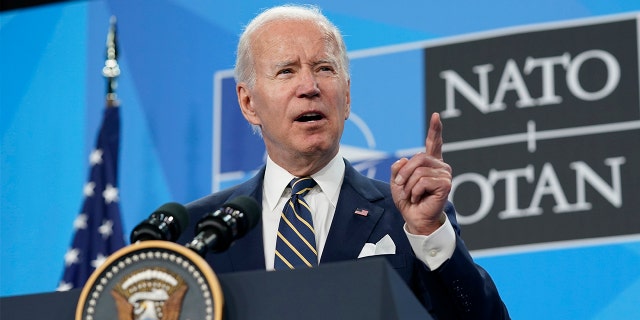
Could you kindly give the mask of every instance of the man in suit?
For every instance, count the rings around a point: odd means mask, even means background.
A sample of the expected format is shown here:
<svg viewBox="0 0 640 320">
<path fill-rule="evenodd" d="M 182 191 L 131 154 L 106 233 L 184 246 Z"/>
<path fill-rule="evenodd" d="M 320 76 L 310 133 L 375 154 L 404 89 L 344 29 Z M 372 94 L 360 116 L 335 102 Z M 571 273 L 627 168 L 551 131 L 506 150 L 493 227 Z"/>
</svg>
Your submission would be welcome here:
<svg viewBox="0 0 640 320">
<path fill-rule="evenodd" d="M 216 273 L 279 268 L 283 260 L 289 268 L 300 268 L 278 252 L 282 236 L 279 227 L 291 194 L 290 180 L 302 177 L 311 177 L 315 183 L 301 201 L 311 210 L 309 225 L 315 238 L 309 241 L 315 256 L 304 261 L 309 265 L 355 259 L 374 254 L 383 254 L 430 313 L 438 319 L 501 319 L 510 317 L 493 282 L 485 270 L 474 263 L 460 237 L 453 206 L 447 201 L 452 179 L 451 167 L 442 160 L 442 126 L 438 113 L 431 117 L 425 150 L 410 159 L 401 159 L 392 165 L 390 184 L 364 177 L 339 155 L 339 145 L 345 122 L 350 114 L 350 81 L 346 48 L 340 32 L 316 7 L 282 6 L 266 10 L 248 24 L 239 41 L 235 72 L 238 100 L 244 117 L 263 138 L 268 155 L 266 165 L 250 180 L 234 187 L 192 202 L 186 206 L 195 224 L 203 215 L 219 208 L 226 202 L 240 195 L 249 195 L 262 204 L 262 218 L 256 229 L 234 243 L 226 252 L 208 255 L 207 259 Z M 185 242 L 194 237 L 191 225 L 179 241 Z"/>
</svg>

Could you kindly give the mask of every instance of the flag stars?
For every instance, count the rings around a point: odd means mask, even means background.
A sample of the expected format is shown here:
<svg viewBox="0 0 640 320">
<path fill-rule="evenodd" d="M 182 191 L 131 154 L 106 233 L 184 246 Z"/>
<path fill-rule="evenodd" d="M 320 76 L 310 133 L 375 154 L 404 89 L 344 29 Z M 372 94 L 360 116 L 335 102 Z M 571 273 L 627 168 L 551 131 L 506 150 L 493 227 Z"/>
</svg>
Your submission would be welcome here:
<svg viewBox="0 0 640 320">
<path fill-rule="evenodd" d="M 66 252 L 64 258 L 66 267 L 79 262 L 79 258 L 80 250 L 76 248 L 71 248 Z"/>
<path fill-rule="evenodd" d="M 96 185 L 94 182 L 90 181 L 85 184 L 83 189 L 83 193 L 85 197 L 89 197 L 93 196 L 95 192 L 94 191 Z"/>
<path fill-rule="evenodd" d="M 98 231 L 102 236 L 103 239 L 106 239 L 112 235 L 113 231 L 113 221 L 109 220 L 104 220 L 102 224 L 98 229 Z"/>
<path fill-rule="evenodd" d="M 120 119 L 119 108 L 106 108 L 96 144 L 87 156 L 90 168 L 89 176 L 84 185 L 82 190 L 84 197 L 81 209 L 73 223 L 73 228 L 75 229 L 73 243 L 64 256 L 65 270 L 57 290 L 62 291 L 82 287 L 93 270 L 99 267 L 104 267 L 108 262 L 108 256 L 125 245 L 122 233 L 119 203 L 119 191 L 117 187 L 117 167 Z"/>
<path fill-rule="evenodd" d="M 98 254 L 95 260 L 92 260 L 91 263 L 92 267 L 96 268 L 96 269 L 102 265 L 106 260 L 106 258 L 104 255 L 100 254 Z"/>
<path fill-rule="evenodd" d="M 75 230 L 86 229 L 87 227 L 87 222 L 88 216 L 84 213 L 82 213 L 78 215 L 74 221 L 73 225 Z"/>
<path fill-rule="evenodd" d="M 106 205 L 107 204 L 109 204 L 113 202 L 118 202 L 119 200 L 118 189 L 109 184 L 108 183 L 105 189 L 102 194 L 103 198 L 104 197 Z"/>
<path fill-rule="evenodd" d="M 89 159 L 91 166 L 93 166 L 97 164 L 102 164 L 102 159 L 103 151 L 100 149 L 94 149 L 91 153 Z"/>
<path fill-rule="evenodd" d="M 61 281 L 59 284 L 58 288 L 56 290 L 60 292 L 67 291 L 73 289 L 73 285 L 70 283 L 64 282 L 66 281 Z"/>
</svg>

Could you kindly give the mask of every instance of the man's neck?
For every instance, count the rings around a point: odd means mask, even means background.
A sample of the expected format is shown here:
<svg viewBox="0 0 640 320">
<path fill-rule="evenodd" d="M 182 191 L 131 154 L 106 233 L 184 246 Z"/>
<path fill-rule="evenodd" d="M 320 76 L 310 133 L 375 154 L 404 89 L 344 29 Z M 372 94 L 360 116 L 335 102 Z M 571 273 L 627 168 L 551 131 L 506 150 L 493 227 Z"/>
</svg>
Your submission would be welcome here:
<svg viewBox="0 0 640 320">
<path fill-rule="evenodd" d="M 321 170 L 337 155 L 337 151 L 330 154 L 324 154 L 317 157 L 311 157 L 305 156 L 297 157 L 293 157 L 286 159 L 277 159 L 270 156 L 273 162 L 294 176 L 299 177 L 310 176 Z"/>
</svg>

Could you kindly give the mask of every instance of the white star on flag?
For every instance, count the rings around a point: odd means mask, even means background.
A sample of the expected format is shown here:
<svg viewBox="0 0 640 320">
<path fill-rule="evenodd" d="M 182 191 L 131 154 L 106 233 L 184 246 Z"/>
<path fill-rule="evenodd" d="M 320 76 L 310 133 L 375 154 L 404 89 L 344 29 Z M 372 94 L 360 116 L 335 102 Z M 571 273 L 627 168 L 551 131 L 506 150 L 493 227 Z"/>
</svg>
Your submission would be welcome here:
<svg viewBox="0 0 640 320">
<path fill-rule="evenodd" d="M 107 184 L 105 189 L 102 194 L 105 200 L 105 203 L 108 204 L 119 201 L 118 190 L 118 189 L 114 187 L 110 184 Z"/>
<path fill-rule="evenodd" d="M 68 291 L 72 289 L 73 289 L 73 285 L 69 283 L 62 281 L 59 284 L 58 289 L 57 287 L 56 291 Z"/>
<path fill-rule="evenodd" d="M 74 221 L 73 226 L 74 226 L 74 230 L 85 229 L 86 229 L 87 225 L 87 221 L 88 217 L 86 214 L 82 213 L 78 215 Z"/>
<path fill-rule="evenodd" d="M 94 149 L 91 153 L 89 159 L 91 166 L 102 163 L 102 159 L 103 151 L 100 149 Z"/>
<path fill-rule="evenodd" d="M 79 258 L 80 250 L 76 248 L 71 248 L 66 252 L 64 257 L 65 265 L 68 266 L 78 262 L 79 260 Z"/>
<path fill-rule="evenodd" d="M 99 228 L 98 227 L 98 232 L 101 234 L 103 239 L 107 239 L 112 234 L 113 222 L 110 220 L 105 220 Z"/>
<path fill-rule="evenodd" d="M 86 197 L 90 197 L 94 195 L 95 183 L 91 181 L 86 183 L 83 189 L 83 193 L 85 196 Z"/>
<path fill-rule="evenodd" d="M 102 265 L 106 260 L 106 258 L 104 255 L 100 254 L 98 254 L 95 260 L 92 260 L 91 263 L 92 267 L 96 268 L 96 269 Z"/>
</svg>

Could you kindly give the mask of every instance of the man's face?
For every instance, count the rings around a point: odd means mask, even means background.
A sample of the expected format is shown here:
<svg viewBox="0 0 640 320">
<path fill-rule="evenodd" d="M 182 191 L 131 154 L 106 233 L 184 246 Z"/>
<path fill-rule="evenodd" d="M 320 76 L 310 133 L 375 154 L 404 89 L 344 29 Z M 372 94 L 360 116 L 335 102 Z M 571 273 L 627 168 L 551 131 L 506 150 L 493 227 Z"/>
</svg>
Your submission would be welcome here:
<svg viewBox="0 0 640 320">
<path fill-rule="evenodd" d="M 328 161 L 337 154 L 345 120 L 348 118 L 350 110 L 350 84 L 339 67 L 337 46 L 333 40 L 329 40 L 316 24 L 306 21 L 275 21 L 269 23 L 253 35 L 252 48 L 256 78 L 254 88 L 249 88 L 245 83 L 240 83 L 237 88 L 239 100 L 245 118 L 251 123 L 260 126 L 268 153 L 273 160 L 286 169 L 289 162 L 304 159 L 315 159 L 321 162 Z"/>
</svg>

